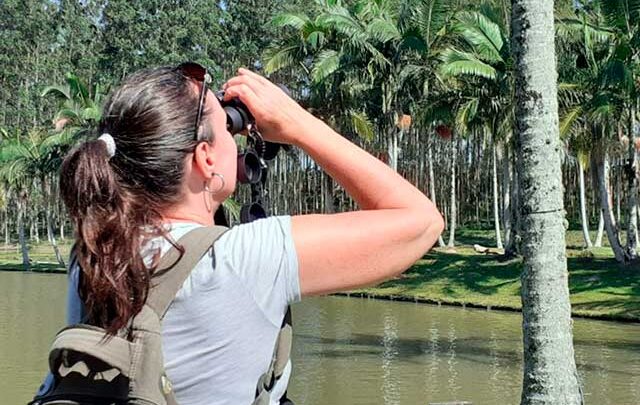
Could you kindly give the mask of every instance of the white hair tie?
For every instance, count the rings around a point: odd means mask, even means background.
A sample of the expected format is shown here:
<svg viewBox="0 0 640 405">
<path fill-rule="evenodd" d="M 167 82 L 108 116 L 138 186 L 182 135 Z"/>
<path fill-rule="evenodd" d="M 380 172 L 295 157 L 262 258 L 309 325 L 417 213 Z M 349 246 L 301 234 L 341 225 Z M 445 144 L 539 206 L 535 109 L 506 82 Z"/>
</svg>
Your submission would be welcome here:
<svg viewBox="0 0 640 405">
<path fill-rule="evenodd" d="M 114 138 L 108 133 L 104 133 L 97 139 L 105 143 L 107 151 L 109 158 L 111 158 L 115 155 L 116 151 L 116 146 Z"/>
</svg>

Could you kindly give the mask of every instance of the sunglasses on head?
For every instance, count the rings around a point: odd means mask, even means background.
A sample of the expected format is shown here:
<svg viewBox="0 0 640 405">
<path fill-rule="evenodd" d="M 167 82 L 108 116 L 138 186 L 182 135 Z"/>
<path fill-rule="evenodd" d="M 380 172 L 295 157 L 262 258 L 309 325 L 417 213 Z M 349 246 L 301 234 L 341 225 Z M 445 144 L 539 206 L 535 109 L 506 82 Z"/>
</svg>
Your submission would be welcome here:
<svg viewBox="0 0 640 405">
<path fill-rule="evenodd" d="M 206 68 L 199 64 L 194 62 L 185 62 L 176 67 L 176 70 L 186 77 L 202 83 L 199 95 L 199 100 L 197 113 L 194 132 L 195 132 L 195 140 L 199 142 L 199 128 L 207 92 L 207 84 L 212 82 L 212 80 Z"/>
</svg>

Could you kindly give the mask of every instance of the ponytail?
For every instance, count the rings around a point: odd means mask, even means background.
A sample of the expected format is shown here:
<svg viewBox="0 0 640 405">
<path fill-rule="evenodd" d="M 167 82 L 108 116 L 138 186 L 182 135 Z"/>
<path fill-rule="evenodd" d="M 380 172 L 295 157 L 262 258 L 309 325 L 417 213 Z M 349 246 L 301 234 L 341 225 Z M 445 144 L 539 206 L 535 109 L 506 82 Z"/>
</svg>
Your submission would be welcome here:
<svg viewBox="0 0 640 405">
<path fill-rule="evenodd" d="M 149 288 L 149 278 L 153 266 L 147 267 L 142 256 L 142 247 L 153 236 L 151 230 L 143 228 L 146 222 L 138 203 L 130 193 L 122 187 L 117 175 L 111 167 L 106 144 L 99 139 L 83 143 L 69 154 L 62 164 L 60 188 L 68 211 L 74 221 L 76 233 L 76 252 L 83 275 L 81 279 L 80 291 L 89 317 L 88 322 L 104 327 L 110 334 L 125 326 L 130 318 L 139 312 L 145 303 Z"/>
</svg>

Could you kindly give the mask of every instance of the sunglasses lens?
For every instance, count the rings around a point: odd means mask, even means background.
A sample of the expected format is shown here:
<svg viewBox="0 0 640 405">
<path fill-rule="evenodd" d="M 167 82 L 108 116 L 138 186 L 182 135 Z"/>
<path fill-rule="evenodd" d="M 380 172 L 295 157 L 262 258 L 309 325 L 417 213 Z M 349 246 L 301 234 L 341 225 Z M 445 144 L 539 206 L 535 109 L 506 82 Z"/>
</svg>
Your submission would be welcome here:
<svg viewBox="0 0 640 405">
<path fill-rule="evenodd" d="M 178 66 L 177 70 L 179 70 L 184 75 L 190 78 L 194 79 L 198 81 L 205 81 L 206 70 L 204 67 L 196 63 L 191 62 L 187 62 Z"/>
</svg>

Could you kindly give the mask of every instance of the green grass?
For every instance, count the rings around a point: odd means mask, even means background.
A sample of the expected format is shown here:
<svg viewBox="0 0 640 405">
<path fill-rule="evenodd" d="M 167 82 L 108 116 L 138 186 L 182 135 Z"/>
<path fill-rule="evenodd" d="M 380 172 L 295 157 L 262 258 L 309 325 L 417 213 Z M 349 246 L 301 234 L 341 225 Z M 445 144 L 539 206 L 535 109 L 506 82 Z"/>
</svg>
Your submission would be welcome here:
<svg viewBox="0 0 640 405">
<path fill-rule="evenodd" d="M 457 239 L 459 244 L 454 251 L 436 248 L 400 277 L 375 287 L 359 290 L 354 293 L 385 297 L 392 297 L 412 300 L 416 299 L 447 304 L 468 305 L 518 310 L 521 306 L 520 297 L 520 274 L 523 264 L 520 258 L 505 260 L 500 256 L 477 254 L 471 246 L 475 243 L 490 247 L 496 245 L 492 231 L 465 229 L 458 232 Z M 624 266 L 617 263 L 608 247 L 596 248 L 586 251 L 582 249 L 582 233 L 572 230 L 567 233 L 567 250 L 572 307 L 574 315 L 611 319 L 640 321 L 640 264 Z M 65 271 L 55 261 L 51 247 L 45 243 L 29 247 L 33 271 Z M 22 270 L 20 253 L 16 246 L 2 247 L 0 249 L 0 270 Z M 69 241 L 61 243 L 62 256 L 67 258 L 70 245 Z"/>
<path fill-rule="evenodd" d="M 359 294 L 410 300 L 416 299 L 445 304 L 477 306 L 517 310 L 521 309 L 520 292 L 520 276 L 523 261 L 519 258 L 504 260 L 500 255 L 485 255 L 476 253 L 472 247 L 473 242 L 487 247 L 496 245 L 491 231 L 463 230 L 457 239 L 462 243 L 453 251 L 436 248 L 401 276 L 378 286 L 354 291 Z M 640 265 L 623 266 L 617 263 L 608 247 L 582 250 L 582 237 L 580 232 L 570 230 L 567 235 L 567 251 L 572 308 L 574 315 L 610 319 L 640 321 Z"/>
</svg>

